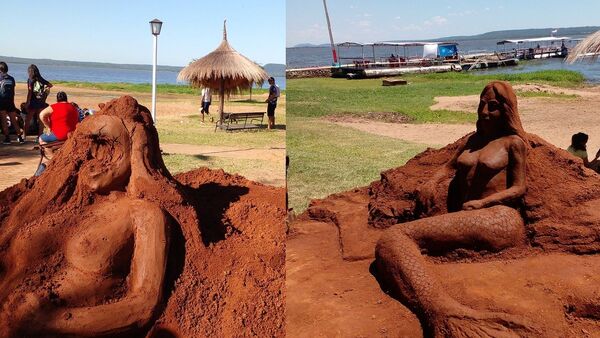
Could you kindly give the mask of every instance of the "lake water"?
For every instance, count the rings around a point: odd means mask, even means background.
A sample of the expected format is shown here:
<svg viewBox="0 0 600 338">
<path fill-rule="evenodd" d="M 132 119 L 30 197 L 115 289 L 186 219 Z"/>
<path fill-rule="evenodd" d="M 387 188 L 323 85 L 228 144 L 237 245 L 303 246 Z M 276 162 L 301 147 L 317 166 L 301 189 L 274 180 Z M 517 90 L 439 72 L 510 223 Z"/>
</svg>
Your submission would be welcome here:
<svg viewBox="0 0 600 338">
<path fill-rule="evenodd" d="M 595 82 L 600 82 L 600 62 L 591 63 L 585 62 L 580 62 L 573 64 L 565 64 L 562 59 L 556 59 L 552 59 L 525 61 L 521 61 L 520 65 L 515 67 L 504 67 L 488 70 L 479 70 L 474 72 L 474 74 L 507 73 L 512 73 L 527 72 L 539 70 L 561 69 L 578 71 L 582 73 L 588 81 Z M 332 62 L 331 51 L 330 47 L 294 47 L 292 48 L 287 48 L 286 59 L 288 69 L 321 66 L 329 66 Z M 466 53 L 478 51 L 487 51 L 492 52 L 496 50 L 501 51 L 503 47 L 496 45 L 497 40 L 487 40 L 457 40 L 460 53 Z M 393 53 L 402 56 L 417 57 L 422 55 L 422 47 L 407 47 L 406 49 L 402 47 L 375 47 L 375 56 L 378 58 L 384 58 Z M 358 47 L 340 48 L 338 53 L 342 59 L 343 63 L 350 63 L 345 58 L 361 58 L 362 56 L 369 57 L 373 57 L 373 49 L 369 47 L 362 48 Z M 506 45 L 506 51 L 511 50 L 514 46 Z M 580 38 L 584 36 L 573 36 L 573 38 Z"/>
<path fill-rule="evenodd" d="M 152 82 L 152 74 L 151 70 L 90 66 L 69 65 L 37 64 L 43 77 L 49 81 L 57 80 L 64 81 L 98 82 L 102 83 L 111 82 L 117 82 L 138 84 Z M 12 62 L 8 63 L 9 69 L 9 73 L 19 82 L 25 82 L 27 79 L 27 69 L 30 64 L 16 63 Z M 173 71 L 157 70 L 157 83 L 162 84 L 171 84 L 186 85 L 177 81 L 178 71 Z M 280 88 L 285 89 L 286 82 L 284 77 L 275 77 L 276 83 Z M 263 88 L 268 88 L 268 83 L 264 82 Z"/>
</svg>

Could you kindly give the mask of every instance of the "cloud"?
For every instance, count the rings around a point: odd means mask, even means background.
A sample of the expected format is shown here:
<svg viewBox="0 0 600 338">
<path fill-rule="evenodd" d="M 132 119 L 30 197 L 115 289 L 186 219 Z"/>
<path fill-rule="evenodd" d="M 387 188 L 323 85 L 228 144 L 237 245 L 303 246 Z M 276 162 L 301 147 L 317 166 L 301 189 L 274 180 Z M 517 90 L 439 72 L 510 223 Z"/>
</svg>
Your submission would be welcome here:
<svg viewBox="0 0 600 338">
<path fill-rule="evenodd" d="M 423 30 L 423 27 L 420 26 L 415 24 L 411 24 L 404 26 L 400 27 L 396 27 L 400 30 L 407 31 L 419 31 Z"/>
<path fill-rule="evenodd" d="M 448 14 L 448 16 L 453 17 L 461 17 L 473 15 L 478 14 L 478 12 L 474 10 L 464 10 L 466 11 L 458 12 L 452 12 Z M 489 7 L 484 10 L 489 11 Z"/>
<path fill-rule="evenodd" d="M 371 22 L 368 20 L 361 20 L 356 23 L 359 27 L 369 27 L 371 26 Z"/>
<path fill-rule="evenodd" d="M 448 21 L 445 17 L 439 16 L 435 16 L 425 21 L 422 23 L 426 26 L 441 26 L 447 23 Z"/>
<path fill-rule="evenodd" d="M 424 21 L 420 24 L 413 23 L 406 25 L 399 25 L 395 24 L 392 26 L 395 30 L 400 31 L 423 31 L 427 27 L 433 27 L 446 25 L 448 23 L 448 19 L 442 16 L 434 16 Z M 400 19 L 403 17 L 397 17 L 394 19 Z"/>
</svg>

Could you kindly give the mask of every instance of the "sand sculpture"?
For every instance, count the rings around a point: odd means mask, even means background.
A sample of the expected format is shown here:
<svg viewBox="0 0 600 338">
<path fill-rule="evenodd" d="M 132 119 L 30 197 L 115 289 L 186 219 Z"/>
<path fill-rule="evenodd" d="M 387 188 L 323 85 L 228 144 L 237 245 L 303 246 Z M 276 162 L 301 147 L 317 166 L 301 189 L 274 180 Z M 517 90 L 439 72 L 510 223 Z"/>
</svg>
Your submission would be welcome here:
<svg viewBox="0 0 600 338">
<path fill-rule="evenodd" d="M 423 251 L 440 256 L 457 249 L 464 249 L 494 253 L 510 248 L 526 248 L 528 241 L 528 232 L 521 214 L 525 208 L 524 199 L 527 189 L 526 177 L 528 138 L 521 125 L 518 113 L 516 96 L 508 83 L 496 81 L 486 86 L 481 95 L 478 111 L 477 131 L 457 142 L 454 156 L 428 180 L 421 184 L 416 193 L 417 201 L 413 212 L 422 214 L 420 219 L 392 226 L 384 232 L 376 247 L 376 262 L 379 274 L 384 281 L 417 316 L 421 322 L 425 335 L 437 337 L 467 337 L 538 336 L 543 335 L 530 320 L 500 312 L 478 311 L 463 305 L 450 297 L 434 276 L 421 253 Z M 434 207 L 439 182 L 450 177 L 445 207 L 437 208 L 456 212 L 426 217 Z"/>
<path fill-rule="evenodd" d="M 282 296 L 273 291 L 283 286 L 283 191 L 259 185 L 241 178 L 203 169 L 173 178 L 165 167 L 158 146 L 158 137 L 147 109 L 128 96 L 101 105 L 101 111 L 81 123 L 73 135 L 58 153 L 42 176 L 26 181 L 1 193 L 0 228 L 0 337 L 40 336 L 206 336 L 249 331 L 271 336 L 282 336 Z M 235 285 L 240 278 L 249 279 L 236 295 Z M 245 316 L 238 323 L 224 318 L 236 316 L 231 311 Z M 210 264 L 216 253 L 222 261 Z M 246 262 L 242 254 L 257 262 Z M 237 259 L 243 266 L 231 264 Z"/>
</svg>

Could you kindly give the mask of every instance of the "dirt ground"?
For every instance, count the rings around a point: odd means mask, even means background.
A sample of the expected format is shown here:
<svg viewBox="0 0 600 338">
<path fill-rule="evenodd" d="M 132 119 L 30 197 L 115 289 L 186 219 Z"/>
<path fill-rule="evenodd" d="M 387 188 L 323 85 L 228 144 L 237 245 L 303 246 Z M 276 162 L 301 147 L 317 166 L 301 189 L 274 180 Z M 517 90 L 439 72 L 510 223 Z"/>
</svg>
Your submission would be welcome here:
<svg viewBox="0 0 600 338">
<path fill-rule="evenodd" d="M 566 149 L 569 145 L 572 134 L 582 131 L 590 136 L 588 143 L 588 154 L 591 158 L 600 147 L 600 91 L 600 87 L 593 87 L 578 89 L 564 89 L 546 85 L 527 84 L 514 87 L 516 91 L 546 92 L 578 96 L 574 98 L 519 97 L 519 109 L 523 125 L 526 131 L 540 136 L 560 148 Z M 448 144 L 469 132 L 474 130 L 474 124 L 463 125 L 459 124 L 401 124 L 378 122 L 361 119 L 355 119 L 335 123 L 374 134 L 396 138 L 412 142 L 440 146 Z M 479 99 L 477 95 L 470 96 L 436 97 L 436 103 L 430 108 L 434 110 L 450 110 L 476 114 Z"/>
<path fill-rule="evenodd" d="M 378 281 L 374 267 L 374 248 L 382 230 L 369 226 L 369 210 L 374 207 L 369 192 L 372 186 L 332 195 L 322 200 L 313 201 L 309 209 L 291 224 L 287 244 L 286 279 L 287 335 L 294 337 L 419 337 L 423 335 L 420 323 L 414 314 L 398 300 L 392 297 Z M 545 251 L 544 244 L 525 254 L 516 254 L 508 260 L 486 259 L 477 261 L 437 262 L 434 269 L 438 279 L 453 298 L 472 308 L 484 311 L 499 311 L 525 318 L 534 323 L 544 337 L 600 337 L 600 289 L 596 288 L 600 280 L 600 254 L 579 255 L 558 251 Z M 600 110 L 597 104 L 600 100 L 600 87 L 566 90 L 547 86 L 525 85 L 514 88 L 520 91 L 537 91 L 560 92 L 578 98 L 519 97 L 519 107 L 525 131 L 538 135 L 560 148 L 567 148 L 573 133 L 583 131 L 590 135 L 588 146 L 590 157 L 600 146 Z M 423 144 L 441 146 L 452 142 L 474 130 L 474 125 L 454 125 L 432 124 L 423 125 L 384 123 L 358 119 L 336 123 L 363 131 Z M 460 97 L 439 97 L 432 108 L 462 111 L 475 114 L 479 96 Z M 590 231 L 591 241 L 584 241 L 590 245 L 596 245 L 600 238 L 593 234 L 600 221 L 596 200 L 582 206 L 589 218 L 580 229 Z M 553 155 L 558 151 L 556 166 L 582 164 L 568 161 L 566 152 L 552 150 Z M 542 165 L 538 180 L 541 188 L 554 189 Z M 573 168 L 573 172 L 579 172 L 582 181 L 598 177 L 592 171 Z M 559 223 L 546 238 L 554 237 L 561 227 Z M 569 199 L 555 191 L 553 199 Z M 574 231 L 569 238 L 578 238 Z M 545 150 L 539 150 L 539 154 L 546 154 Z M 598 196 L 586 196 L 592 199 Z"/>
</svg>

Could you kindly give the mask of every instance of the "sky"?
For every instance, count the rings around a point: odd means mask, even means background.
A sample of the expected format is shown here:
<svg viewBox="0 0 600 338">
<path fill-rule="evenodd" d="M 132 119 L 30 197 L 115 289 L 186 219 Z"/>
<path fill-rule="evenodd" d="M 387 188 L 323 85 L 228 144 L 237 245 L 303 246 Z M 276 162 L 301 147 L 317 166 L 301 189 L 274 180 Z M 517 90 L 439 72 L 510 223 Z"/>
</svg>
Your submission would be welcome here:
<svg viewBox="0 0 600 338">
<path fill-rule="evenodd" d="M 219 1 L 191 0 L 56 0 L 49 1 L 30 0 L 26 1 L 3 1 L 0 25 L 0 55 L 6 56 L 62 60 L 136 64 L 152 64 L 152 38 L 149 22 L 156 17 L 163 22 L 162 31 L 158 38 L 158 65 L 184 66 L 194 59 L 200 58 L 215 49 L 222 40 L 223 19 L 227 19 L 228 41 L 237 51 L 259 64 L 274 63 L 285 64 L 285 1 L 254 1 L 232 0 Z"/>
<path fill-rule="evenodd" d="M 555 0 L 534 1 L 514 0 L 492 1 L 458 0 L 431 0 L 425 1 L 403 0 L 326 0 L 332 28 L 335 43 L 347 41 L 368 43 L 377 41 L 434 39 L 440 37 L 462 35 L 474 35 L 497 30 L 586 26 L 600 26 L 600 0 L 577 0 L 573 1 Z M 287 33 L 286 46 L 291 47 L 301 43 L 311 43 L 316 44 L 329 43 L 329 38 L 322 0 L 287 0 Z"/>
</svg>

